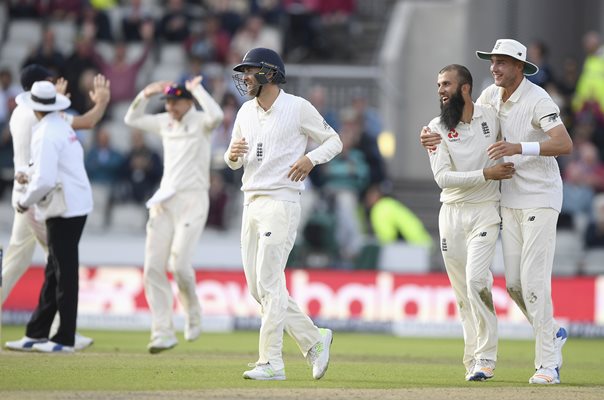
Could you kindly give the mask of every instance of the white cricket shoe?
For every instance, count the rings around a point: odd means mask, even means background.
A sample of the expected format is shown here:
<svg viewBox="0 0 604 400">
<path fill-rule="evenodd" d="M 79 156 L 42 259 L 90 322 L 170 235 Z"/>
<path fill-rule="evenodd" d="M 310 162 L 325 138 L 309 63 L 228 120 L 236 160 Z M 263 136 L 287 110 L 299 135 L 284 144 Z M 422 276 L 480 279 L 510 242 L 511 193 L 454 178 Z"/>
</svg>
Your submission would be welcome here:
<svg viewBox="0 0 604 400">
<path fill-rule="evenodd" d="M 19 351 L 29 352 L 33 351 L 33 346 L 38 343 L 43 343 L 49 340 L 45 338 L 39 339 L 32 338 L 25 336 L 19 340 L 15 341 L 9 341 L 5 343 L 5 347 L 10 350 Z"/>
<path fill-rule="evenodd" d="M 174 337 L 168 336 L 162 337 L 156 337 L 148 344 L 147 348 L 151 354 L 156 354 L 161 352 L 167 350 L 174 348 L 178 344 L 178 340 Z"/>
<path fill-rule="evenodd" d="M 90 346 L 94 343 L 93 339 L 89 337 L 87 337 L 76 332 L 75 337 L 75 342 L 73 347 L 74 347 L 76 351 L 80 351 L 85 349 Z"/>
<path fill-rule="evenodd" d="M 41 343 L 37 343 L 32 346 L 34 351 L 46 353 L 74 353 L 75 351 L 74 346 L 68 346 L 57 343 L 49 340 Z"/>
<path fill-rule="evenodd" d="M 286 378 L 284 369 L 276 370 L 268 363 L 265 364 L 249 364 L 250 367 L 254 366 L 254 368 L 243 373 L 243 379 L 260 380 L 285 380 Z"/>
<path fill-rule="evenodd" d="M 559 375 L 555 369 L 551 368 L 539 368 L 535 373 L 529 380 L 529 384 L 559 384 L 560 380 Z"/>
<path fill-rule="evenodd" d="M 495 361 L 492 360 L 482 359 L 477 360 L 473 369 L 471 375 L 468 380 L 471 381 L 484 381 L 490 379 L 494 377 Z"/>
<path fill-rule="evenodd" d="M 197 323 L 199 324 L 190 324 L 192 325 L 186 324 L 185 326 L 184 333 L 184 337 L 186 341 L 192 342 L 199 338 L 201 334 L 201 324 Z"/>
<path fill-rule="evenodd" d="M 473 359 L 470 363 L 470 364 L 466 370 L 465 379 L 466 381 L 470 381 L 472 379 L 470 379 L 473 375 L 474 366 L 476 365 L 476 361 L 474 360 Z"/>
<path fill-rule="evenodd" d="M 320 333 L 323 338 L 313 346 L 307 353 L 307 359 L 313 368 L 313 378 L 318 380 L 322 378 L 326 372 L 328 368 L 330 356 L 330 347 L 333 341 L 333 332 L 329 329 L 320 329 Z"/>
</svg>

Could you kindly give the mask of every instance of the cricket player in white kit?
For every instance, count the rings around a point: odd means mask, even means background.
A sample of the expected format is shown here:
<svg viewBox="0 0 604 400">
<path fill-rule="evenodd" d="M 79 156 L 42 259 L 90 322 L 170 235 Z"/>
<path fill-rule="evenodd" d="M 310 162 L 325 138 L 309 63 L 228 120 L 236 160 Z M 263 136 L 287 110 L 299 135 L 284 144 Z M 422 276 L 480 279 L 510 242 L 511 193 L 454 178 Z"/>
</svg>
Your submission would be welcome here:
<svg viewBox="0 0 604 400">
<path fill-rule="evenodd" d="M 148 220 L 144 267 L 144 281 L 145 293 L 152 315 L 151 340 L 147 349 L 153 354 L 172 348 L 178 343 L 173 324 L 173 294 L 167 275 L 169 263 L 178 287 L 179 298 L 185 311 L 185 339 L 189 341 L 197 340 L 201 332 L 201 307 L 196 292 L 196 281 L 192 263 L 192 256 L 206 222 L 209 208 L 210 144 L 212 130 L 221 123 L 223 116 L 221 108 L 201 84 L 202 76 L 197 76 L 183 86 L 164 81 L 151 83 L 136 96 L 125 117 L 126 125 L 161 136 L 164 156 L 164 170 L 159 189 L 147 203 L 150 215 Z M 166 112 L 158 114 L 146 114 L 145 110 L 150 97 L 162 93 L 166 101 Z M 195 109 L 193 98 L 202 106 L 202 111 Z"/>
<path fill-rule="evenodd" d="M 547 92 L 524 77 L 538 72 L 538 67 L 526 61 L 526 47 L 517 41 L 509 39 L 499 39 L 491 52 L 476 52 L 478 57 L 490 61 L 494 84 L 484 90 L 477 102 L 494 106 L 499 114 L 503 140 L 490 146 L 488 153 L 493 160 L 503 159 L 514 163 L 517 172 L 511 180 L 503 181 L 501 190 L 502 236 L 507 291 L 532 325 L 536 341 L 535 348 L 535 374 L 530 378 L 529 383 L 538 384 L 560 384 L 559 370 L 562 363 L 562 347 L 567 337 L 566 329 L 559 327 L 553 317 L 553 308 L 551 294 L 551 281 L 556 235 L 556 226 L 562 203 L 562 180 L 555 156 L 570 154 L 572 150 L 572 141 L 559 115 L 559 109 Z"/>
<path fill-rule="evenodd" d="M 258 380 L 286 380 L 282 351 L 284 329 L 293 338 L 312 367 L 314 380 L 322 378 L 328 368 L 332 331 L 317 328 L 309 317 L 301 311 L 287 291 L 284 270 L 290 252 L 294 244 L 300 217 L 300 199 L 304 181 L 315 165 L 327 162 L 341 152 L 342 144 L 337 134 L 311 104 L 303 98 L 286 93 L 278 85 L 285 82 L 285 68 L 281 57 L 272 49 L 256 48 L 249 51 L 235 68 L 234 80 L 239 91 L 254 98 L 243 104 L 237 115 L 229 147 L 223 158 L 231 169 L 245 168 L 241 183 L 244 196 L 241 239 L 243 266 L 249 291 L 261 306 L 262 321 L 259 338 L 259 358 L 252 369 L 244 372 L 243 378 Z M 319 146 L 305 154 L 309 136 Z"/>
<path fill-rule="evenodd" d="M 553 308 L 551 296 L 551 280 L 556 234 L 556 225 L 562 202 L 562 182 L 555 156 L 569 154 L 572 150 L 572 141 L 559 116 L 559 109 L 548 94 L 543 89 L 527 80 L 524 76 L 537 73 L 539 67 L 526 61 L 526 47 L 513 39 L 498 39 L 491 53 L 476 51 L 477 56 L 482 59 L 490 60 L 494 84 L 485 89 L 476 104 L 491 104 L 498 112 L 503 140 L 491 145 L 488 150 L 489 157 L 494 160 L 503 159 L 514 163 L 516 172 L 512 179 L 502 182 L 501 191 L 502 240 L 507 291 L 532 325 L 535 337 L 535 372 L 528 382 L 532 384 L 560 384 L 560 369 L 562 365 L 562 348 L 567 339 L 567 331 L 558 325 L 553 317 Z M 440 136 L 422 131 L 421 142 L 429 150 L 440 142 Z"/>
<path fill-rule="evenodd" d="M 5 301 L 12 289 L 31 263 L 37 241 L 47 254 L 47 232 L 45 222 L 36 220 L 33 206 L 24 213 L 15 213 L 8 247 L 5 253 L 4 267 L 2 272 L 4 285 L 1 302 Z M 31 155 L 31 140 L 34 126 L 39 122 L 33 111 L 25 105 L 21 104 L 14 109 L 9 122 L 10 130 L 13 139 L 15 180 L 12 197 L 13 207 L 21 195 L 26 192 L 29 180 Z M 89 94 L 94 105 L 88 112 L 80 116 L 74 116 L 65 112 L 58 113 L 75 129 L 92 129 L 102 117 L 110 100 L 109 81 L 102 75 L 98 75 L 94 78 L 93 91 Z M 21 74 L 21 84 L 24 90 L 30 90 L 34 82 L 52 79 L 53 75 L 51 71 L 37 64 L 33 64 L 24 68 Z M 76 333 L 76 340 L 75 349 L 80 350 L 92 344 L 92 339 Z M 57 85 L 58 92 L 63 93 L 68 82 L 59 78 Z"/>
<path fill-rule="evenodd" d="M 439 134 L 443 142 L 435 149 L 429 152 L 431 166 L 436 181 L 442 190 L 441 197 L 442 206 L 439 215 L 439 228 L 442 253 L 448 275 L 457 300 L 464 336 L 464 351 L 463 362 L 466 369 L 466 380 L 482 381 L 493 377 L 497 355 L 497 321 L 491 293 L 493 278 L 490 269 L 492 264 L 501 221 L 499 210 L 500 193 L 498 180 L 511 178 L 514 172 L 513 163 L 500 163 L 489 159 L 486 150 L 499 137 L 499 123 L 496 112 L 491 106 L 474 105 L 471 98 L 472 76 L 465 66 L 453 64 L 444 68 L 439 72 L 437 84 L 441 107 L 441 115 L 430 122 L 428 127 L 431 132 Z"/>
</svg>

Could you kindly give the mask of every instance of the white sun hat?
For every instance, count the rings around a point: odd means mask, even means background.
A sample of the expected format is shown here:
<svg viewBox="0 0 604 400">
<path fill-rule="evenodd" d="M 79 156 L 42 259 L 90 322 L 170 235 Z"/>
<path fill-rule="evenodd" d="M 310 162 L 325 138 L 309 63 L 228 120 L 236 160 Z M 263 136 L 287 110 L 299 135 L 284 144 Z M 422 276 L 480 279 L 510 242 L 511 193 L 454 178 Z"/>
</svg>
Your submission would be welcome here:
<svg viewBox="0 0 604 400">
<path fill-rule="evenodd" d="M 486 60 L 490 60 L 492 55 L 504 55 L 509 56 L 524 63 L 524 75 L 530 76 L 535 74 L 540 70 L 536 65 L 526 61 L 527 49 L 524 45 L 517 41 L 512 39 L 498 39 L 495 44 L 493 50 L 490 52 L 475 51 L 478 58 Z"/>
<path fill-rule="evenodd" d="M 69 107 L 71 104 L 70 100 L 65 96 L 57 93 L 54 84 L 48 81 L 37 81 L 32 86 L 31 91 L 19 94 L 15 99 L 17 104 L 25 106 L 35 111 L 54 111 L 63 110 Z"/>
</svg>

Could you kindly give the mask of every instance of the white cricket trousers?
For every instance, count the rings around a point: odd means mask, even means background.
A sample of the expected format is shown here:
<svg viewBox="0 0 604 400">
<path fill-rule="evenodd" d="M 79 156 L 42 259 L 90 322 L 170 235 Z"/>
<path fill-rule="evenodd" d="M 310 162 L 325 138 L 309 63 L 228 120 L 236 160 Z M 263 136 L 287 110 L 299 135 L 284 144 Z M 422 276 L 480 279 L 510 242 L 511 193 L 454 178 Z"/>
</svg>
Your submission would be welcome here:
<svg viewBox="0 0 604 400">
<path fill-rule="evenodd" d="M 554 343 L 555 335 L 559 328 L 553 316 L 553 307 L 551 293 L 551 280 L 556 238 L 556 227 L 559 213 L 555 210 L 550 208 L 516 209 L 502 207 L 502 238 L 506 283 L 508 293 L 525 315 L 532 326 L 535 337 L 535 368 L 557 368 L 557 362 Z"/>
<path fill-rule="evenodd" d="M 178 288 L 178 295 L 185 312 L 185 322 L 190 326 L 201 324 L 201 307 L 196 292 L 196 281 L 192 261 L 193 254 L 207 220 L 209 205 L 208 190 L 179 192 L 162 203 L 151 206 L 147 229 L 144 268 L 144 285 L 146 298 L 152 314 L 151 340 L 160 337 L 176 337 L 173 322 L 173 292 L 167 275 L 168 269 L 172 272 Z"/>
<path fill-rule="evenodd" d="M 248 287 L 251 294 L 261 306 L 261 325 L 259 337 L 259 355 L 258 364 L 270 363 L 275 370 L 284 369 L 282 351 L 284 330 L 294 339 L 304 356 L 321 338 L 319 330 L 308 316 L 303 313 L 288 293 L 284 271 L 288 257 L 295 241 L 301 210 L 299 203 L 271 199 L 267 196 L 259 196 L 244 206 L 242 218 L 242 231 L 241 235 L 243 267 Z"/>
<path fill-rule="evenodd" d="M 34 216 L 35 212 L 34 207 L 30 207 L 27 212 L 23 213 L 15 212 L 9 245 L 4 254 L 2 277 L 3 282 L 2 303 L 4 303 L 14 286 L 30 265 L 35 251 L 36 241 L 41 245 L 47 255 L 48 254 L 46 225 L 44 221 L 36 221 Z"/>
<path fill-rule="evenodd" d="M 449 278 L 456 298 L 464 336 L 464 348 L 463 363 L 468 371 L 474 360 L 485 359 L 497 361 L 497 321 L 492 296 L 493 277 L 490 268 L 494 258 L 496 242 L 499 234 L 500 224 L 499 203 L 490 202 L 479 204 L 442 204 L 439 216 L 439 228 L 441 243 L 441 251 Z"/>
</svg>

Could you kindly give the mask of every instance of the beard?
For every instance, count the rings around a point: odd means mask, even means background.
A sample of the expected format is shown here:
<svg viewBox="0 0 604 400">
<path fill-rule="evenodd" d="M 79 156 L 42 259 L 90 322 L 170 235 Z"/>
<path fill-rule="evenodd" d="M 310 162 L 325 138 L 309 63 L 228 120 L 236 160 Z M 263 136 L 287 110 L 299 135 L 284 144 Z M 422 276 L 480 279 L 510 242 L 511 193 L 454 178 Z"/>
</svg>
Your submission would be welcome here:
<svg viewBox="0 0 604 400">
<path fill-rule="evenodd" d="M 460 121 L 462 116 L 465 103 L 461 92 L 461 88 L 457 88 L 459 89 L 451 96 L 446 104 L 440 101 L 441 114 L 440 115 L 441 122 L 450 130 L 454 129 Z"/>
</svg>

